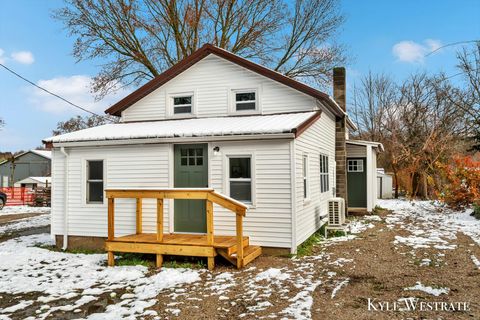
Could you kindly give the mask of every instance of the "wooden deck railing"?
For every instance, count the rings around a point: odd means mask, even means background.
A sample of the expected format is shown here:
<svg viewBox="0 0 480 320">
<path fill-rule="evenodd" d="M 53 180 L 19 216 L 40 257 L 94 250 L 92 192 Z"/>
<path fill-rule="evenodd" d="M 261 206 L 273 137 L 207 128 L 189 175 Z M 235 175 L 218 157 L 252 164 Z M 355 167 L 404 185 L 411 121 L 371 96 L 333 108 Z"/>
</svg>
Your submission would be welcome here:
<svg viewBox="0 0 480 320">
<path fill-rule="evenodd" d="M 108 199 L 108 240 L 113 240 L 115 236 L 114 222 L 115 202 L 115 198 L 129 198 L 136 199 L 136 234 L 142 234 L 142 199 L 149 198 L 157 199 L 157 226 L 156 230 L 157 240 L 160 244 L 163 240 L 163 223 L 164 199 L 198 199 L 206 201 L 206 219 L 207 229 L 206 244 L 213 246 L 214 242 L 214 221 L 213 202 L 235 213 L 236 217 L 237 260 L 237 268 L 243 267 L 244 248 L 243 243 L 243 218 L 246 213 L 247 206 L 240 202 L 216 192 L 212 189 L 208 188 L 194 188 L 190 189 L 182 188 L 175 188 L 171 189 L 157 189 L 153 190 L 135 189 L 110 189 L 106 190 L 106 195 Z M 108 261 L 109 265 L 113 265 L 114 254 L 108 251 Z M 163 259 L 162 255 L 157 254 L 157 265 L 161 265 Z M 208 261 L 209 268 L 214 265 L 213 258 L 209 256 Z"/>
</svg>

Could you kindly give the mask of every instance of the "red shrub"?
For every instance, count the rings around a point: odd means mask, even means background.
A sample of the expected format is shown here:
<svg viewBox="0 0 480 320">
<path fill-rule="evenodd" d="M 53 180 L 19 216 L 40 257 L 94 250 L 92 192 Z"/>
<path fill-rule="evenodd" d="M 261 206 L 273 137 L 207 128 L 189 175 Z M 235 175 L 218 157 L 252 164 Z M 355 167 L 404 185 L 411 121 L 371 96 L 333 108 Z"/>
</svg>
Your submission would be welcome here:
<svg viewBox="0 0 480 320">
<path fill-rule="evenodd" d="M 473 204 L 480 205 L 480 161 L 474 161 L 471 157 L 465 156 L 455 156 L 452 164 L 437 164 L 443 184 L 438 192 L 438 197 L 448 205 L 454 207 L 459 208 Z"/>
</svg>

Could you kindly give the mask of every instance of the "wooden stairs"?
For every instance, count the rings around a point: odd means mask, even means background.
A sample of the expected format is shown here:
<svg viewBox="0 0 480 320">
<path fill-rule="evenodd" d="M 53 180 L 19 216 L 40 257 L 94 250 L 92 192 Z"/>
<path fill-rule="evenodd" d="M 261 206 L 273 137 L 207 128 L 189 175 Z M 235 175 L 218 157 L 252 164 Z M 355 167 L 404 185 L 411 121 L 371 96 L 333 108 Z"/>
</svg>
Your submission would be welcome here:
<svg viewBox="0 0 480 320">
<path fill-rule="evenodd" d="M 256 258 L 261 255 L 262 251 L 261 246 L 254 246 L 249 244 L 249 238 L 244 236 L 243 245 L 243 260 L 241 264 L 242 267 L 246 266 L 247 264 L 251 262 Z M 231 263 L 236 266 L 238 265 L 237 260 L 237 244 L 234 245 L 227 248 L 216 248 L 217 253 Z"/>
</svg>

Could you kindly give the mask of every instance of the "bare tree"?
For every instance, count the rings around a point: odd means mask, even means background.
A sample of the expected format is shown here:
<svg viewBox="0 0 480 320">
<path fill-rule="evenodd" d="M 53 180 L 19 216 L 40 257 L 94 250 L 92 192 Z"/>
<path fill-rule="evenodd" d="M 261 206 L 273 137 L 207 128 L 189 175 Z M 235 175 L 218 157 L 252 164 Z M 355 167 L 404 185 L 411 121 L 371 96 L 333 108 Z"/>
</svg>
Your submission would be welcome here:
<svg viewBox="0 0 480 320">
<path fill-rule="evenodd" d="M 386 151 L 381 155 L 380 162 L 386 169 L 393 171 L 396 185 L 396 197 L 398 197 L 399 186 L 403 187 L 410 196 L 427 198 L 435 193 L 432 187 L 437 181 L 437 164 L 447 162 L 453 154 L 464 148 L 462 141 L 466 134 L 465 125 L 466 118 L 464 109 L 459 107 L 461 103 L 457 94 L 456 90 L 444 75 L 430 76 L 423 74 L 417 74 L 410 77 L 400 85 L 396 85 L 386 77 L 382 75 L 374 75 L 370 74 L 363 78 L 359 88 L 355 91 L 354 102 L 355 117 L 360 129 L 358 137 L 383 142 Z"/>
<path fill-rule="evenodd" d="M 458 62 L 458 67 L 462 72 L 465 82 L 465 89 L 459 92 L 462 97 L 460 105 L 468 115 L 469 119 L 468 123 L 471 130 L 470 134 L 474 141 L 472 149 L 480 151 L 480 41 L 475 44 L 473 48 L 464 47 L 457 55 Z"/>
<path fill-rule="evenodd" d="M 118 122 L 119 119 L 116 117 L 109 117 L 93 115 L 89 116 L 84 116 L 84 117 L 77 115 L 64 122 L 59 122 L 56 129 L 52 131 L 52 135 L 58 135 L 76 131 L 93 127 L 97 126 L 111 123 Z"/>
<path fill-rule="evenodd" d="M 330 71 L 334 65 L 344 63 L 346 59 L 341 46 L 335 43 L 336 34 L 344 19 L 338 8 L 338 0 L 297 0 L 293 2 L 275 0 L 67 0 L 66 6 L 54 13 L 54 17 L 63 22 L 70 35 L 77 37 L 72 54 L 80 61 L 95 59 L 106 61 L 94 82 L 94 91 L 100 97 L 121 85 L 138 84 L 152 78 L 199 48 L 203 43 L 210 43 L 247 58 L 255 60 L 289 76 L 320 85 L 329 79 Z"/>
</svg>

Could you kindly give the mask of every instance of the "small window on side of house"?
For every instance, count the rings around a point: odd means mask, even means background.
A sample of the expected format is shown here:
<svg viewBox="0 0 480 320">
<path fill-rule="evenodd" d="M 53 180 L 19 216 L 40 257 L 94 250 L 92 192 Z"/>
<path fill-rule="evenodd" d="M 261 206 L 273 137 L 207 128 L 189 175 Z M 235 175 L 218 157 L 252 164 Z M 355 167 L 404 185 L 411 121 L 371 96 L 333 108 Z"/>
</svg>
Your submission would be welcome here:
<svg viewBox="0 0 480 320">
<path fill-rule="evenodd" d="M 192 104 L 193 96 L 191 95 L 186 95 L 184 96 L 177 96 L 173 97 L 173 113 L 174 115 L 187 114 L 191 114 L 192 112 Z"/>
<path fill-rule="evenodd" d="M 307 199 L 308 197 L 308 155 L 303 155 L 302 166 L 303 185 L 303 193 L 304 199 Z"/>
<path fill-rule="evenodd" d="M 329 191 L 329 157 L 326 155 L 320 154 L 320 189 L 321 193 L 323 193 Z"/>
<path fill-rule="evenodd" d="M 86 196 L 87 203 L 103 203 L 104 197 L 104 181 L 103 177 L 104 171 L 103 160 L 88 160 L 87 163 L 87 189 Z"/>
<path fill-rule="evenodd" d="M 252 161 L 250 156 L 241 156 L 236 157 L 229 157 L 229 182 L 230 196 L 235 199 L 243 202 L 251 204 L 252 202 Z"/>
<path fill-rule="evenodd" d="M 257 110 L 257 101 L 256 92 L 254 91 L 235 91 L 234 93 L 235 105 L 235 111 L 253 111 Z"/>
</svg>

